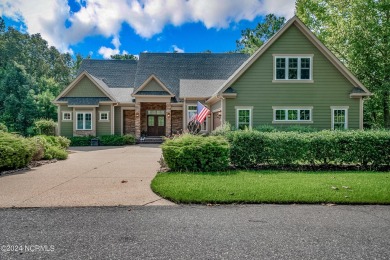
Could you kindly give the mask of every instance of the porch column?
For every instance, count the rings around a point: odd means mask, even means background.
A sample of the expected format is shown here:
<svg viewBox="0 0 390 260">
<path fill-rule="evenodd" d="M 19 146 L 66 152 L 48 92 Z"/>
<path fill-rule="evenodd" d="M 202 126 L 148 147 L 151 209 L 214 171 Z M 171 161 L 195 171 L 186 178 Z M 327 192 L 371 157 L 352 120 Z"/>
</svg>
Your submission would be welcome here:
<svg viewBox="0 0 390 260">
<path fill-rule="evenodd" d="M 170 136 L 171 134 L 171 121 L 172 117 L 171 108 L 171 103 L 166 103 L 166 136 Z"/>
<path fill-rule="evenodd" d="M 138 101 L 135 105 L 135 134 L 136 138 L 140 138 L 141 136 L 141 103 L 139 102 Z"/>
</svg>

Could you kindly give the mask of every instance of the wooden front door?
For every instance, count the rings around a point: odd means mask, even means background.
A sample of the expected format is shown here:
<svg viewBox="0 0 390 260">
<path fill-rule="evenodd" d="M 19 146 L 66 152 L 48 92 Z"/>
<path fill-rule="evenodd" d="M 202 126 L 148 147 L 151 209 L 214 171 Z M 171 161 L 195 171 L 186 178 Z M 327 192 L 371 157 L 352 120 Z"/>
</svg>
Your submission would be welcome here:
<svg viewBox="0 0 390 260">
<path fill-rule="evenodd" d="M 165 136 L 165 116 L 163 115 L 148 115 L 147 118 L 147 135 L 150 136 Z"/>
</svg>

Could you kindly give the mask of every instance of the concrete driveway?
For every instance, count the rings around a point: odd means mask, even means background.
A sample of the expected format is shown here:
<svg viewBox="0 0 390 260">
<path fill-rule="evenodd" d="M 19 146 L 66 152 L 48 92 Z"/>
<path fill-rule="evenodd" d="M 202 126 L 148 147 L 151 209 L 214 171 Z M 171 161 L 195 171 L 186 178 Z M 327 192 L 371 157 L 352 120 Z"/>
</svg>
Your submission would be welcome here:
<svg viewBox="0 0 390 260">
<path fill-rule="evenodd" d="M 28 170 L 9 175 L 0 176 L 0 207 L 51 207 L 96 206 L 141 205 L 171 205 L 172 203 L 161 198 L 151 191 L 150 184 L 159 168 L 158 160 L 161 156 L 161 149 L 156 145 L 135 145 L 137 146 L 114 147 L 88 147 L 72 148 L 68 159 Z"/>
</svg>

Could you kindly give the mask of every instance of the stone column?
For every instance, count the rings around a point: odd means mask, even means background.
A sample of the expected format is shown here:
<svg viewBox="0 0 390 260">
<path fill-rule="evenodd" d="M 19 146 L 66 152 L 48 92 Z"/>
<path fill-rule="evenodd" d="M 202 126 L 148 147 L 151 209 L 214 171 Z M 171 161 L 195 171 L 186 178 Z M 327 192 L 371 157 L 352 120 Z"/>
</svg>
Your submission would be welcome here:
<svg viewBox="0 0 390 260">
<path fill-rule="evenodd" d="M 141 136 L 141 103 L 139 102 L 138 101 L 135 105 L 135 134 L 136 138 L 140 138 Z"/>
<path fill-rule="evenodd" d="M 171 111 L 171 103 L 166 103 L 166 136 L 170 136 L 172 134 L 171 129 L 172 114 Z"/>
</svg>

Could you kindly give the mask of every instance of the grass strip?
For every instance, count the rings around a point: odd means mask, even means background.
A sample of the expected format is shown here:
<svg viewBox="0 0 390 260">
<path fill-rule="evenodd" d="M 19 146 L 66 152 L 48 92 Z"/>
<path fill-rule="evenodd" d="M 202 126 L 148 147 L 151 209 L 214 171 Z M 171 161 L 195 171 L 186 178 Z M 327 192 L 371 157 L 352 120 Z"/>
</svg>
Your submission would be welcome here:
<svg viewBox="0 0 390 260">
<path fill-rule="evenodd" d="M 175 172 L 159 173 L 151 183 L 152 190 L 161 196 L 176 203 L 219 204 L 244 203 L 316 203 L 355 204 L 390 204 L 390 172 L 299 172 L 277 171 L 231 171 L 216 173 L 181 173 Z"/>
</svg>

